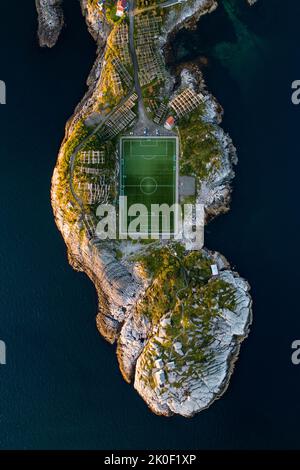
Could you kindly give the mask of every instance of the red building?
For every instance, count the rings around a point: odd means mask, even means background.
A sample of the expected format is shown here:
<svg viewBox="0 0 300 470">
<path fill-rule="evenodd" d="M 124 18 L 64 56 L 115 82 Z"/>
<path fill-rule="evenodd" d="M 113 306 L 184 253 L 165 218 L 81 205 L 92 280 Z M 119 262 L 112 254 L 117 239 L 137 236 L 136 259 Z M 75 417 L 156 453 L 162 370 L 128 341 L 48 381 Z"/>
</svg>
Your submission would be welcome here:
<svg viewBox="0 0 300 470">
<path fill-rule="evenodd" d="M 127 0 L 118 0 L 117 4 L 117 8 L 116 15 L 119 17 L 123 16 L 124 13 L 127 7 Z"/>
</svg>

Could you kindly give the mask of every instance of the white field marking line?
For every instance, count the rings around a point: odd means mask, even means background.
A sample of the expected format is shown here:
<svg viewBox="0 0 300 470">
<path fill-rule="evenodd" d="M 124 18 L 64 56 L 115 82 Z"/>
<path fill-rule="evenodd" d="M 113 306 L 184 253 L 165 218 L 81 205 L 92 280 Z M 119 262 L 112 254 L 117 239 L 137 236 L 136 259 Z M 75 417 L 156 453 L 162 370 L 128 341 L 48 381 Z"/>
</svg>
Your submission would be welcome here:
<svg viewBox="0 0 300 470">
<path fill-rule="evenodd" d="M 129 158 L 137 158 L 146 157 L 142 154 L 134 154 L 136 153 L 132 151 L 132 144 L 135 143 L 135 144 L 139 143 L 140 148 L 141 147 L 145 147 L 152 148 L 156 147 L 160 144 L 164 143 L 165 147 L 165 151 L 160 154 L 156 154 L 153 156 L 158 157 L 156 156 L 162 157 L 169 158 L 169 154 L 168 149 L 171 144 L 173 150 L 174 147 L 173 142 L 171 142 L 167 140 L 164 142 L 159 141 L 157 142 L 153 142 L 153 144 L 143 144 L 143 139 L 141 142 L 136 142 L 131 140 L 128 142 L 124 141 L 123 144 L 123 155 L 125 152 L 125 143 L 129 143 L 130 145 L 130 153 Z"/>
<path fill-rule="evenodd" d="M 167 147 L 165 148 L 165 149 L 163 153 L 159 154 L 144 155 L 142 154 L 138 155 L 137 158 L 142 158 L 148 160 L 159 157 L 159 158 L 163 158 L 164 160 L 171 159 L 169 160 L 174 160 L 175 157 L 174 156 L 171 152 L 169 154 Z M 166 143 L 166 146 L 169 144 L 167 143 Z M 171 154 L 172 156 L 169 155 Z"/>
<path fill-rule="evenodd" d="M 170 159 L 168 160 L 172 160 L 175 158 L 174 155 L 171 154 L 171 156 L 167 151 L 167 149 L 165 149 L 165 151 L 163 153 L 159 154 L 153 154 L 149 155 L 141 154 L 137 155 L 137 158 L 150 159 L 155 158 L 157 157 L 162 158 L 165 160 Z"/>
<path fill-rule="evenodd" d="M 138 136 L 134 136 L 132 137 L 125 137 L 127 138 L 122 137 L 121 140 L 122 138 L 123 150 L 124 148 L 124 144 L 126 143 L 130 143 L 130 144 L 138 142 L 140 146 L 150 147 L 152 146 L 153 147 L 158 145 L 163 142 L 166 146 L 170 143 L 174 148 L 174 139 L 178 139 L 176 138 L 168 138 L 164 136 L 156 136 L 150 137 Z M 146 142 L 148 142 L 148 146 L 147 144 Z M 142 143 L 145 142 L 144 144 Z"/>
<path fill-rule="evenodd" d="M 173 150 L 173 142 L 166 141 L 164 142 L 158 141 L 158 142 L 151 144 L 144 144 L 141 142 L 139 142 L 139 146 L 141 147 L 152 148 L 158 147 L 158 144 L 160 144 L 164 143 L 164 149 L 160 155 L 155 155 L 155 157 L 158 156 L 168 158 L 170 152 L 168 152 L 169 146 L 171 145 Z M 136 155 L 137 158 L 142 157 L 144 157 L 143 154 L 140 154 Z M 132 151 L 131 149 L 131 156 L 133 156 Z"/>
<path fill-rule="evenodd" d="M 130 156 L 127 157 L 127 159 L 132 159 L 130 160 L 137 159 L 152 159 L 157 157 L 162 158 L 166 158 L 169 156 L 164 153 L 165 154 L 152 154 L 148 155 L 142 154 L 137 154 L 139 155 L 133 154 L 131 152 Z"/>
<path fill-rule="evenodd" d="M 122 136 L 121 139 L 123 141 L 151 141 L 149 140 L 154 141 L 172 141 L 176 140 L 176 136 L 171 137 L 173 136 L 159 135 L 135 135 L 129 136 Z"/>
<path fill-rule="evenodd" d="M 150 139 L 147 141 L 146 139 L 144 140 L 143 140 L 139 142 L 138 142 L 140 147 L 157 147 L 160 142 L 156 141 L 153 140 L 155 139 Z M 145 143 L 143 143 L 144 141 Z M 147 143 L 145 142 L 149 142 Z"/>
<path fill-rule="evenodd" d="M 134 158 L 141 158 L 147 160 L 164 157 L 165 159 L 167 158 L 171 160 L 172 158 L 173 162 L 176 160 L 176 155 L 171 157 L 170 157 L 168 152 L 167 151 L 168 144 L 171 144 L 173 148 L 173 142 L 166 141 L 165 143 L 166 149 L 165 153 L 161 155 L 157 154 L 152 155 L 148 156 L 144 155 L 133 155 L 131 149 L 129 159 Z M 130 144 L 130 148 L 132 149 L 132 141 L 123 141 L 123 155 L 125 152 L 125 143 Z M 124 169 L 125 157 L 121 157 L 121 162 L 123 166 L 123 171 L 125 170 Z M 123 177 L 127 177 L 127 175 L 124 175 L 124 172 Z"/>
<path fill-rule="evenodd" d="M 146 160 L 148 160 L 156 158 L 163 158 L 161 157 L 165 158 L 166 156 L 165 154 L 161 155 L 157 154 L 153 154 L 149 155 L 141 155 L 138 157 Z"/>
<path fill-rule="evenodd" d="M 137 187 L 140 188 L 140 185 L 125 185 L 124 188 L 126 187 L 126 188 L 130 187 L 135 188 Z M 173 189 L 174 185 L 157 185 L 157 188 L 164 187 L 172 187 Z"/>
</svg>

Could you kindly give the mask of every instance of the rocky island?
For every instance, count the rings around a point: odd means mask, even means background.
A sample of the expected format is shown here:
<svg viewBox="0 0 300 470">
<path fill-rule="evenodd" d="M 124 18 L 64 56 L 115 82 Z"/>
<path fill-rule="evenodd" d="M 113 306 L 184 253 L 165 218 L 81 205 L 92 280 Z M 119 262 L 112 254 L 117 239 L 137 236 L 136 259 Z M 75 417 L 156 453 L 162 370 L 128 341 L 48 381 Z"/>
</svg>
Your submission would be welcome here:
<svg viewBox="0 0 300 470">
<path fill-rule="evenodd" d="M 174 77 L 164 62 L 169 39 L 182 27 L 193 28 L 201 15 L 212 13 L 218 5 L 217 0 L 81 0 L 81 8 L 89 30 L 97 45 L 97 58 L 88 80 L 88 91 L 66 125 L 66 134 L 60 150 L 52 181 L 51 199 L 56 222 L 67 246 L 69 262 L 77 270 L 85 272 L 96 286 L 99 302 L 96 322 L 99 331 L 106 340 L 117 345 L 117 355 L 122 375 L 127 382 L 132 384 L 154 413 L 166 416 L 177 414 L 190 417 L 208 407 L 223 394 L 227 387 L 243 340 L 247 337 L 252 319 L 251 300 L 248 283 L 232 270 L 223 255 L 192 243 L 187 238 L 166 240 L 161 236 L 147 240 L 142 237 L 130 238 L 102 239 L 97 228 L 99 218 L 98 205 L 117 206 L 120 192 L 132 197 L 126 182 L 132 170 L 123 154 L 146 145 L 144 169 L 155 156 L 152 149 L 171 149 L 173 186 L 171 192 L 179 203 L 201 204 L 204 208 L 206 222 L 229 210 L 234 166 L 237 162 L 236 151 L 230 138 L 220 126 L 223 110 L 206 88 L 201 71 L 192 63 L 183 68 Z M 36 0 L 39 22 L 39 38 L 41 46 L 53 47 L 63 26 L 62 1 Z M 140 188 L 147 197 L 155 192 L 158 184 L 148 183 Z"/>
</svg>

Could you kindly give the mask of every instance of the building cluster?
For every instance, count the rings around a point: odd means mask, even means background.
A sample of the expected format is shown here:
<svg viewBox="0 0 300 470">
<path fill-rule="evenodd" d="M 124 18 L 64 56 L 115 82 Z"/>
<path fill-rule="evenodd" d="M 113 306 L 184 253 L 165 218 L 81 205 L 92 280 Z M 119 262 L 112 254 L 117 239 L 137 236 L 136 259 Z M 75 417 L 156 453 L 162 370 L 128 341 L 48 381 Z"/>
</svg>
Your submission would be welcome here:
<svg viewBox="0 0 300 470">
<path fill-rule="evenodd" d="M 88 174 L 86 175 L 98 176 L 102 174 L 102 170 L 97 168 L 93 168 L 81 166 L 80 168 L 80 172 L 83 173 Z"/>
<path fill-rule="evenodd" d="M 124 84 L 129 88 L 132 83 L 132 78 L 130 74 L 126 68 L 118 57 L 114 57 L 112 60 L 112 64 L 122 83 L 126 83 Z"/>
<path fill-rule="evenodd" d="M 105 162 L 105 151 L 106 150 L 103 149 L 99 150 L 94 150 L 84 151 L 80 152 L 80 159 L 81 163 L 86 164 L 104 164 Z"/>
<path fill-rule="evenodd" d="M 128 93 L 128 89 L 132 88 L 133 82 L 133 77 L 131 73 L 132 64 L 129 52 L 128 27 L 127 23 L 123 22 L 114 28 L 109 36 L 106 48 L 103 55 L 102 62 L 102 66 L 99 79 L 97 85 L 99 100 L 95 109 L 95 112 L 108 112 L 116 103 L 121 97 Z"/>
<path fill-rule="evenodd" d="M 155 384 L 158 388 L 162 388 L 169 382 L 173 381 L 175 365 L 174 361 L 167 362 L 165 365 L 164 362 L 161 358 L 154 360 L 153 378 L 155 383 Z M 167 377 L 165 371 L 165 369 L 167 372 Z"/>
<path fill-rule="evenodd" d="M 162 18 L 160 16 L 150 15 L 138 15 L 136 18 L 136 27 L 138 35 L 136 45 L 144 44 L 148 43 L 152 41 L 152 42 L 158 39 L 160 34 L 162 22 Z"/>
<path fill-rule="evenodd" d="M 109 37 L 104 56 L 100 80 L 98 85 L 101 90 L 111 90 L 114 96 L 120 96 L 125 94 L 124 88 L 130 88 L 133 83 L 133 78 L 130 73 L 131 61 L 129 53 L 128 26 L 125 22 L 114 28 Z"/>
<path fill-rule="evenodd" d="M 193 88 L 186 88 L 175 97 L 171 101 L 169 105 L 171 109 L 175 112 L 177 117 L 180 118 L 196 109 L 204 100 L 204 96 L 200 93 L 196 93 Z"/>
<path fill-rule="evenodd" d="M 154 45 L 149 44 L 137 49 L 137 56 L 139 64 L 139 78 L 141 86 L 144 86 L 156 80 L 161 81 L 164 77 L 164 69 L 162 60 L 156 49 Z"/>
<path fill-rule="evenodd" d="M 115 56 L 119 58 L 122 63 L 127 65 L 131 64 L 131 61 L 129 53 L 129 44 L 128 27 L 127 23 L 123 22 L 117 27 L 115 27 L 109 37 L 108 44 L 111 49 L 115 52 Z"/>
<path fill-rule="evenodd" d="M 175 118 L 179 118 L 179 119 L 183 117 L 194 110 L 199 107 L 199 106 L 205 99 L 202 93 L 196 93 L 193 88 L 186 88 L 175 96 L 169 103 L 169 107 L 176 116 L 170 115 L 168 116 L 164 124 L 165 129 L 172 130 L 176 123 Z"/>
<path fill-rule="evenodd" d="M 121 78 L 117 70 L 113 67 L 112 68 L 110 72 L 110 80 L 113 93 L 116 96 L 122 95 L 124 92 L 124 91 Z"/>
<path fill-rule="evenodd" d="M 99 131 L 101 137 L 106 140 L 111 139 L 116 136 L 120 133 L 127 127 L 133 123 L 136 118 L 136 114 L 134 113 L 132 109 L 135 105 L 138 97 L 136 93 L 133 93 L 126 101 L 115 109 L 110 116 L 105 122 L 103 126 Z"/>
<path fill-rule="evenodd" d="M 140 15 L 136 17 L 136 34 L 135 43 L 137 56 L 139 67 L 139 78 L 141 86 L 144 86 L 154 81 L 160 81 L 164 79 L 165 75 L 163 59 L 159 51 L 158 42 L 159 35 L 162 21 L 162 17 L 151 15 Z"/>
<path fill-rule="evenodd" d="M 102 202 L 107 202 L 111 188 L 110 183 L 110 177 L 106 175 L 107 171 L 103 166 L 105 163 L 105 148 L 97 150 L 80 151 L 79 156 L 79 160 L 80 166 L 78 166 L 78 170 L 79 181 L 77 186 L 78 192 L 86 204 L 90 205 Z M 94 167 L 89 165 L 95 165 Z"/>
<path fill-rule="evenodd" d="M 103 184 L 106 179 L 102 179 L 101 183 L 95 182 L 79 182 L 78 186 L 78 190 L 82 198 L 86 204 L 90 205 L 107 202 L 111 188 L 109 183 Z"/>
</svg>

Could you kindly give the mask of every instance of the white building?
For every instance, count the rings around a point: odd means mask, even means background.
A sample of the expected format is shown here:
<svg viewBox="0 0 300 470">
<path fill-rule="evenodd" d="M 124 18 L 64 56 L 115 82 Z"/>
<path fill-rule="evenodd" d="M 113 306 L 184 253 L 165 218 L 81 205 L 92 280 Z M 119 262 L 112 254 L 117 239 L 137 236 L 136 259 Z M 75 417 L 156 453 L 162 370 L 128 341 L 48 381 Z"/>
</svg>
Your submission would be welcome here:
<svg viewBox="0 0 300 470">
<path fill-rule="evenodd" d="M 158 359 L 156 360 L 155 360 L 154 364 L 155 368 L 160 369 L 162 369 L 163 365 L 163 363 L 162 359 Z"/>
<path fill-rule="evenodd" d="M 212 264 L 214 265 L 211 265 L 211 271 L 213 276 L 215 276 L 219 274 L 218 266 L 216 264 Z"/>
<path fill-rule="evenodd" d="M 175 364 L 172 360 L 172 362 L 168 362 L 166 365 L 169 370 L 173 370 L 175 368 Z"/>
<path fill-rule="evenodd" d="M 162 387 L 164 385 L 166 381 L 165 374 L 163 370 L 159 370 L 159 371 L 154 372 L 153 376 L 156 384 L 158 387 Z"/>
<path fill-rule="evenodd" d="M 122 7 L 118 7 L 116 11 L 116 16 L 118 17 L 122 17 L 124 14 L 124 9 Z"/>
<path fill-rule="evenodd" d="M 183 355 L 181 354 L 183 354 L 182 349 L 182 344 L 179 342 L 175 342 L 173 346 L 176 353 Z"/>
</svg>

